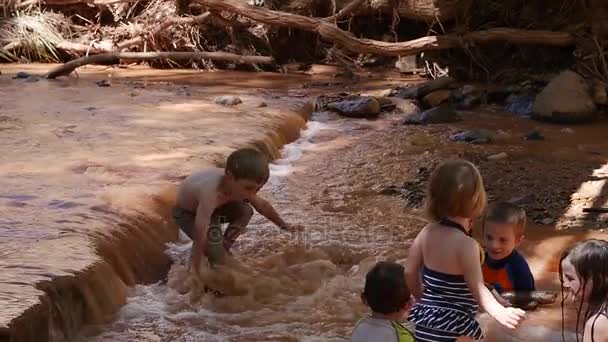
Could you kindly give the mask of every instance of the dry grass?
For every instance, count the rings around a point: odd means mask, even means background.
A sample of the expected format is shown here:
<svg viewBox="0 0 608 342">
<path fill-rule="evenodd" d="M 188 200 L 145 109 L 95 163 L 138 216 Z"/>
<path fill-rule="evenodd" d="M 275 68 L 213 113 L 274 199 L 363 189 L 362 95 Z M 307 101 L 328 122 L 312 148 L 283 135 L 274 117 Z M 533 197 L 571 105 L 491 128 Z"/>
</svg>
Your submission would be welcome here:
<svg viewBox="0 0 608 342">
<path fill-rule="evenodd" d="M 16 15 L 3 21 L 0 27 L 0 45 L 5 54 L 11 54 L 13 57 L 18 56 L 20 60 L 28 62 L 38 61 L 45 62 L 58 62 L 61 60 L 59 52 L 55 47 L 57 43 L 63 41 L 71 36 L 70 21 L 61 14 L 50 12 L 33 11 L 29 13 L 17 12 Z"/>
</svg>

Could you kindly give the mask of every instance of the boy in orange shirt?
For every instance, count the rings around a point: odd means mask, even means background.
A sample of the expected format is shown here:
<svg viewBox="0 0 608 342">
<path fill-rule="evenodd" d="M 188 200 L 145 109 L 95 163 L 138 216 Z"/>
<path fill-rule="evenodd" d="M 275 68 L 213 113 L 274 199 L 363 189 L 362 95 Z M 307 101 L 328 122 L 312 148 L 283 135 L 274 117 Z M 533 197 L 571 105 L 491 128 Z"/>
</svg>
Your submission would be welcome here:
<svg viewBox="0 0 608 342">
<path fill-rule="evenodd" d="M 535 290 L 534 279 L 528 264 L 524 258 L 515 248 L 519 246 L 524 237 L 526 222 L 526 215 L 524 210 L 513 204 L 504 202 L 499 202 L 490 206 L 484 220 L 483 229 L 483 242 L 485 250 L 485 258 L 482 270 L 485 283 L 496 289 L 499 294 L 507 291 L 528 292 Z"/>
</svg>

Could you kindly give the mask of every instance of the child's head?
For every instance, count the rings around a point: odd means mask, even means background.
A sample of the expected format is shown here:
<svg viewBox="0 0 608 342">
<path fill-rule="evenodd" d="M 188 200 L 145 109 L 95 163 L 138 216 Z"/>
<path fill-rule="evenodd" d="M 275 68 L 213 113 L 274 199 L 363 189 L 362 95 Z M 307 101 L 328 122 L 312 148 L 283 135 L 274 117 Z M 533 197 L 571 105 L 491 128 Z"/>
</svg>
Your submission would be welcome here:
<svg viewBox="0 0 608 342">
<path fill-rule="evenodd" d="M 486 202 L 486 194 L 480 173 L 476 167 L 468 161 L 458 159 L 448 161 L 441 164 L 435 169 L 431 177 L 427 193 L 426 204 L 426 213 L 429 218 L 434 221 L 438 221 L 446 217 L 461 217 L 473 219 L 479 217 L 485 208 Z"/>
<path fill-rule="evenodd" d="M 559 275 L 562 286 L 562 320 L 563 318 L 563 306 L 565 298 L 569 295 L 573 296 L 575 301 L 579 302 L 577 320 L 577 333 L 581 317 L 581 313 L 584 303 L 588 304 L 585 315 L 582 317 L 585 321 L 599 314 L 608 314 L 608 241 L 593 239 L 580 242 L 571 249 L 563 253 L 560 260 L 559 271 Z"/>
<path fill-rule="evenodd" d="M 520 244 L 524 237 L 526 222 L 526 214 L 524 210 L 516 205 L 506 202 L 499 202 L 490 205 L 485 215 L 483 225 L 483 237 L 484 247 L 490 257 L 495 260 L 499 260 L 509 256 L 516 247 Z"/>
<path fill-rule="evenodd" d="M 574 296 L 577 299 L 590 304 L 591 311 L 594 305 L 601 305 L 606 301 L 608 294 L 608 241 L 594 239 L 590 239 L 579 243 L 569 250 L 563 253 L 560 260 L 559 271 L 560 279 L 563 289 Z"/>
<path fill-rule="evenodd" d="M 269 171 L 268 160 L 263 154 L 256 150 L 251 148 L 242 148 L 231 153 L 227 159 L 225 170 L 226 172 L 226 177 L 234 196 L 246 199 L 256 194 L 267 181 L 269 177 Z"/>
<path fill-rule="evenodd" d="M 379 262 L 367 273 L 364 291 L 361 296 L 364 303 L 370 307 L 373 312 L 385 315 L 394 315 L 396 320 L 403 318 L 410 307 L 411 301 L 411 294 L 405 280 L 405 272 L 403 266 L 393 262 Z"/>
</svg>

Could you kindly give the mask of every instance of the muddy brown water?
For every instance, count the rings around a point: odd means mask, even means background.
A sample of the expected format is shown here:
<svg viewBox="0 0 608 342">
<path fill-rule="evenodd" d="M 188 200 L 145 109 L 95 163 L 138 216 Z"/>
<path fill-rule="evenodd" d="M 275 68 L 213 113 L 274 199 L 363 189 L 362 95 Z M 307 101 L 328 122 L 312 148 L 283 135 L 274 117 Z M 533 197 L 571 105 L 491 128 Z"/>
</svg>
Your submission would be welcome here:
<svg viewBox="0 0 608 342">
<path fill-rule="evenodd" d="M 540 288 L 558 290 L 556 269 L 559 253 L 571 243 L 590 237 L 603 237 L 601 217 L 585 218 L 580 208 L 600 202 L 605 194 L 603 183 L 606 160 L 605 122 L 573 128 L 566 133 L 562 127 L 537 123 L 495 110 L 467 112 L 463 123 L 417 127 L 399 125 L 400 115 L 385 115 L 377 120 L 345 120 L 328 113 L 315 113 L 306 125 L 298 113 L 288 114 L 290 106 L 320 92 L 343 91 L 344 87 L 325 75 L 194 74 L 190 72 L 119 71 L 110 88 L 97 88 L 91 81 L 107 76 L 108 70 L 94 69 L 79 81 L 20 83 L 3 78 L 1 114 L 8 127 L 1 136 L 4 148 L 1 176 L 8 181 L 0 201 L 3 209 L 0 249 L 2 273 L 3 324 L 31 306 L 53 300 L 63 314 L 51 320 L 52 337 L 72 336 L 83 322 L 109 322 L 87 326 L 74 340 L 88 341 L 346 341 L 356 321 L 367 312 L 359 297 L 367 270 L 378 260 L 405 262 L 409 244 L 425 223 L 417 209 L 404 199 L 379 194 L 384 187 L 414 179 L 417 170 L 449 157 L 462 156 L 477 161 L 493 199 L 533 196 L 525 204 L 531 213 L 555 217 L 555 226 L 530 225 L 523 247 Z M 306 225 L 307 233 L 295 236 L 282 233 L 256 214 L 248 232 L 237 242 L 234 265 L 211 279 L 231 294 L 223 299 L 204 294 L 184 266 L 190 244 L 185 238 L 178 239 L 166 216 L 174 192 L 170 186 L 193 169 L 220 161 L 233 147 L 258 141 L 276 158 L 271 178 L 261 195 L 270 198 L 286 219 Z M 558 303 L 529 313 L 529 318 L 517 331 L 504 331 L 486 317 L 482 317 L 490 341 L 561 341 L 561 311 Z M 449 134 L 468 127 L 502 130 L 502 139 L 485 147 L 449 142 Z M 245 104 L 237 109 L 212 105 L 212 97 L 229 93 L 243 97 Z M 354 86 L 378 90 L 401 80 L 394 76 Z M 538 127 L 545 133 L 545 141 L 533 142 L 522 140 L 523 133 Z M 487 161 L 485 155 L 507 151 L 505 160 Z M 572 310 L 567 310 L 567 340 L 572 340 Z M 300 139 L 278 151 L 301 128 L 306 128 Z M 14 338 L 27 341 L 26 332 Z M 262 101 L 269 103 L 267 108 L 256 107 Z M 44 290 L 48 299 L 36 299 Z M 20 323 L 22 327 L 35 325 L 31 321 Z M 156 282 L 169 269 L 167 279 Z M 304 82 L 312 82 L 312 87 L 302 88 Z"/>
</svg>

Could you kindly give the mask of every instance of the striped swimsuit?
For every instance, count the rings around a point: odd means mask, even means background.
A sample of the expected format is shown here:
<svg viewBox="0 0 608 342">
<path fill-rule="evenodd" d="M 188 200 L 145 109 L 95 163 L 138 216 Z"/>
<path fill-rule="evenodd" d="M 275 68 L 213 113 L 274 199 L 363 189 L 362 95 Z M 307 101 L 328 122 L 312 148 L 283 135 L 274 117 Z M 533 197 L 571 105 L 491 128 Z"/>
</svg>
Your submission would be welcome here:
<svg viewBox="0 0 608 342">
<path fill-rule="evenodd" d="M 476 339 L 481 339 L 483 335 L 480 325 L 475 319 L 475 315 L 478 309 L 478 305 L 467 285 L 463 275 L 448 274 L 432 270 L 424 266 L 422 272 L 422 281 L 424 289 L 421 299 L 415 304 L 409 316 L 409 321 L 416 324 L 415 335 L 416 341 L 439 342 L 451 342 L 460 336 L 470 336 Z M 464 232 L 464 228 L 456 227 L 457 223 L 450 222 L 440 222 L 445 225 L 455 227 Z"/>
</svg>

